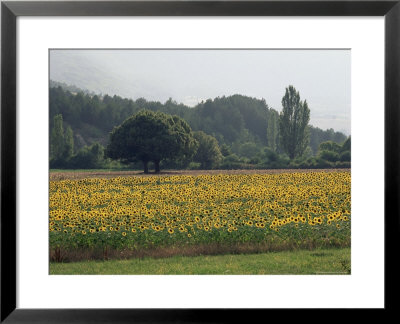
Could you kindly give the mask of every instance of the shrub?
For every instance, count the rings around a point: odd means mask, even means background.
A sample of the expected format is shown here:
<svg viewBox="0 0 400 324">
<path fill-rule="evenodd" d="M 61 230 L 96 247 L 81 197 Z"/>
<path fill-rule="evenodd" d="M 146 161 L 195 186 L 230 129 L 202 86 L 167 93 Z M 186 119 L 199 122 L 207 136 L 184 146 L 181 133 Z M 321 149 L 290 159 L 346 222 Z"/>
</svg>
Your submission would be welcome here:
<svg viewBox="0 0 400 324">
<path fill-rule="evenodd" d="M 335 162 L 335 167 L 338 168 L 349 168 L 351 167 L 351 163 L 347 161 L 339 161 Z"/>
<path fill-rule="evenodd" d="M 351 160 L 351 152 L 349 151 L 345 151 L 341 153 L 340 156 L 340 161 L 345 162 L 350 162 Z"/>
<path fill-rule="evenodd" d="M 201 166 L 201 163 L 195 162 L 190 162 L 187 168 L 191 170 L 199 170 Z"/>
<path fill-rule="evenodd" d="M 319 151 L 330 151 L 338 153 L 341 151 L 341 145 L 338 144 L 332 141 L 328 141 L 321 143 L 319 146 Z"/>
<path fill-rule="evenodd" d="M 339 154 L 337 152 L 325 150 L 323 150 L 319 153 L 319 157 L 324 160 L 331 162 L 335 162 L 339 160 L 340 158 Z"/>
<path fill-rule="evenodd" d="M 241 159 L 235 154 L 234 153 L 225 157 L 221 165 L 221 168 L 224 169 L 238 169 L 241 167 L 242 163 Z"/>
<path fill-rule="evenodd" d="M 316 160 L 316 167 L 319 168 L 332 168 L 334 165 L 330 162 L 326 160 L 319 157 L 317 157 Z"/>
<path fill-rule="evenodd" d="M 69 166 L 73 168 L 80 169 L 91 169 L 102 168 L 105 166 L 104 153 L 104 148 L 100 143 L 96 143 L 88 147 L 86 146 L 77 152 L 78 153 L 71 158 Z"/>
</svg>

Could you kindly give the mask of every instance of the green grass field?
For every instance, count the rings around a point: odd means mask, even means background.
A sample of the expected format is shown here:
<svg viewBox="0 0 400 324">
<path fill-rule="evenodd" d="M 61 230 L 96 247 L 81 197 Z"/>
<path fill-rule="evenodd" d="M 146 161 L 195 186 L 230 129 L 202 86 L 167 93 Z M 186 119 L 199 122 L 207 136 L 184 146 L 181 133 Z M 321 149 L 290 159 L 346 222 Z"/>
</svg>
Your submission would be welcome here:
<svg viewBox="0 0 400 324">
<path fill-rule="evenodd" d="M 76 262 L 72 263 L 50 263 L 50 274 L 69 275 L 81 275 L 85 274 L 92 275 L 100 274 L 109 275 L 136 275 L 140 274 L 147 275 L 202 275 L 224 274 L 229 275 L 238 275 L 297 274 L 318 274 L 327 275 L 350 274 L 351 255 L 349 247 L 339 249 L 320 249 L 309 251 L 302 250 L 296 251 L 273 252 L 257 254 L 203 256 L 190 257 L 176 256 L 165 258 L 150 258 L 122 260 Z"/>
</svg>

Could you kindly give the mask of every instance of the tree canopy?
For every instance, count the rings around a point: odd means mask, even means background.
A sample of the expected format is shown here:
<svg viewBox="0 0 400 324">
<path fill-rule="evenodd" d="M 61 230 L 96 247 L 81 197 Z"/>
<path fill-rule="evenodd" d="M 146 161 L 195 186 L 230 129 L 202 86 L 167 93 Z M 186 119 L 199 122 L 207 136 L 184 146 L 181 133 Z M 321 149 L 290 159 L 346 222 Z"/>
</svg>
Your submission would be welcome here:
<svg viewBox="0 0 400 324">
<path fill-rule="evenodd" d="M 208 135 L 201 131 L 196 131 L 198 132 L 194 132 L 194 136 L 198 143 L 198 147 L 196 153 L 194 157 L 194 161 L 201 163 L 201 169 L 210 169 L 214 167 L 219 165 L 220 162 L 222 162 L 223 157 L 219 148 L 217 140 L 213 136 Z"/>
<path fill-rule="evenodd" d="M 278 128 L 279 114 L 276 110 L 272 109 L 271 108 L 269 115 L 269 117 L 267 123 L 267 142 L 268 146 L 272 151 L 276 151 L 278 142 Z"/>
<path fill-rule="evenodd" d="M 116 159 L 127 163 L 139 160 L 143 162 L 144 172 L 148 174 L 148 164 L 150 161 L 154 162 L 155 172 L 160 172 L 160 161 L 164 159 L 185 159 L 189 158 L 195 153 L 197 144 L 192 135 L 190 126 L 183 120 L 177 116 L 172 116 L 159 112 L 155 112 L 147 110 L 143 110 L 124 121 L 121 125 L 114 128 L 110 135 L 110 140 L 105 154 L 112 159 Z"/>
<path fill-rule="evenodd" d="M 343 162 L 351 162 L 351 137 L 349 136 L 341 145 L 331 141 L 322 142 L 319 146 L 319 150 L 318 156 L 323 159 L 332 162 L 340 161 Z"/>
<path fill-rule="evenodd" d="M 310 118 L 310 110 L 306 101 L 307 100 L 301 101 L 299 92 L 292 86 L 286 88 L 285 94 L 282 99 L 282 106 L 283 108 L 280 114 L 279 124 L 280 128 L 280 142 L 283 148 L 291 160 L 303 154 L 309 144 L 309 130 L 308 125 Z"/>
<path fill-rule="evenodd" d="M 60 114 L 54 116 L 53 121 L 53 126 L 50 133 L 50 166 L 62 166 L 65 162 L 71 158 L 74 152 L 74 143 L 73 132 L 70 126 L 66 127 L 65 132 L 64 129 L 63 116 Z"/>
</svg>

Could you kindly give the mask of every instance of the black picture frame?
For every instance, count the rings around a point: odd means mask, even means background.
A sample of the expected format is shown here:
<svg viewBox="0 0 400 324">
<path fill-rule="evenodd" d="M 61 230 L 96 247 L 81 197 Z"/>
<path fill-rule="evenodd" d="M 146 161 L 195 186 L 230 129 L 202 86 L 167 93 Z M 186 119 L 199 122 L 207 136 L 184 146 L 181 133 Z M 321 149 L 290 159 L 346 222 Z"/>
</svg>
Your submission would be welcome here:
<svg viewBox="0 0 400 324">
<path fill-rule="evenodd" d="M 70 1 L 1 1 L 1 242 L 1 322 L 8 323 L 139 323 L 146 322 L 163 323 L 234 322 L 244 315 L 249 320 L 277 310 L 263 309 L 22 309 L 16 308 L 17 293 L 16 280 L 16 207 L 16 194 L 17 190 L 16 177 L 16 48 L 16 19 L 20 16 L 384 16 L 385 20 L 385 148 L 385 168 L 384 172 L 385 190 L 384 216 L 385 228 L 385 292 L 384 311 L 394 310 L 397 305 L 396 297 L 399 280 L 396 267 L 392 264 L 398 254 L 396 240 L 399 236 L 400 223 L 399 214 L 400 205 L 399 182 L 400 177 L 399 168 L 400 146 L 399 142 L 400 116 L 400 0 L 362 1 L 335 1 L 331 0 L 297 1 L 274 0 L 248 1 L 165 1 Z"/>
</svg>

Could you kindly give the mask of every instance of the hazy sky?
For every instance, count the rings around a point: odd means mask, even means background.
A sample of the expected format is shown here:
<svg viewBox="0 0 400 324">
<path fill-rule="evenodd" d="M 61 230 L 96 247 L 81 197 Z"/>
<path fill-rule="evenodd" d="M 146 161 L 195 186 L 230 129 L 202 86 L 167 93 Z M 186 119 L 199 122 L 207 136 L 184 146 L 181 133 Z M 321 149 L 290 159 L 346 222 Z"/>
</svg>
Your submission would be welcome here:
<svg viewBox="0 0 400 324">
<path fill-rule="evenodd" d="M 302 100 L 306 99 L 311 110 L 310 124 L 323 129 L 332 128 L 350 135 L 351 96 L 351 57 L 350 50 L 50 50 L 50 79 L 75 85 L 97 93 L 122 96 L 135 99 L 140 97 L 164 102 L 170 97 L 179 102 L 192 106 L 205 99 L 238 94 L 259 98 L 264 98 L 269 106 L 279 111 L 282 109 L 281 100 L 287 86 L 292 85 L 299 91 Z"/>
</svg>

